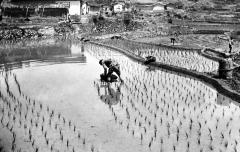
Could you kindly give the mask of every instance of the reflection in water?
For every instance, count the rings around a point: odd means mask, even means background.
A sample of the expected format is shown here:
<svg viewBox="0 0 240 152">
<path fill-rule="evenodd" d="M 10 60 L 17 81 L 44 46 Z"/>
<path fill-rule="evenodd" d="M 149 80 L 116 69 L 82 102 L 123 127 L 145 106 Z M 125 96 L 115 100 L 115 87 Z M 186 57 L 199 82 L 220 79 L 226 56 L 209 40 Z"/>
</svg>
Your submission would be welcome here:
<svg viewBox="0 0 240 152">
<path fill-rule="evenodd" d="M 1 64 L 10 63 L 14 63 L 15 67 L 17 64 L 17 67 L 21 66 L 23 60 L 24 61 L 32 60 L 44 62 L 70 63 L 86 63 L 86 56 L 84 55 L 84 51 L 82 46 L 81 43 L 70 39 L 45 39 L 41 40 L 31 40 L 21 41 L 13 43 L 3 43 L 0 49 L 1 54 L 0 55 L 0 62 Z M 26 67 L 29 62 L 24 62 L 24 63 Z"/>
<path fill-rule="evenodd" d="M 5 145 L 0 145 L 0 149 L 4 151 L 28 151 L 43 152 L 47 151 L 49 152 L 54 150 L 57 151 L 69 151 L 70 143 L 72 147 L 71 151 L 90 151 L 86 145 L 89 144 L 86 137 L 80 136 L 84 134 L 80 130 L 76 125 L 66 118 L 60 113 L 56 113 L 55 109 L 51 109 L 48 105 L 44 105 L 41 101 L 37 101 L 29 96 L 26 92 L 22 92 L 19 81 L 16 74 L 10 71 L 2 71 L 0 79 L 0 121 L 0 125 L 1 133 L 6 134 L 7 133 L 9 141 L 6 142 Z M 84 143 L 80 145 L 79 142 L 81 139 Z M 5 142 L 3 136 L 0 136 L 2 138 L 1 141 Z M 95 145 L 91 144 L 92 148 Z M 64 141 L 67 144 L 63 144 Z M 16 86 L 18 91 L 16 91 Z"/>
<path fill-rule="evenodd" d="M 32 135 L 37 145 L 43 149 L 38 151 L 50 151 L 50 146 L 46 144 L 46 140 L 50 140 L 51 145 L 54 141 L 54 150 L 70 151 L 67 145 L 67 138 L 70 144 L 75 146 L 75 151 L 90 151 L 90 149 L 82 150 L 83 144 L 79 144 L 79 140 L 83 143 L 90 140 L 85 140 L 84 134 L 86 130 L 81 131 L 77 134 L 70 120 L 65 122 L 65 117 L 57 115 L 54 109 L 49 110 L 49 106 L 42 103 L 58 106 L 61 104 L 71 108 L 64 114 L 73 112 L 74 106 L 78 104 L 77 111 L 91 111 L 93 106 L 94 112 L 88 112 L 84 113 L 92 116 L 97 115 L 96 119 L 103 120 L 95 112 L 99 109 L 103 114 L 102 108 L 97 107 L 101 103 L 97 96 L 105 103 L 109 105 L 110 113 L 105 112 L 103 117 L 109 114 L 114 122 L 119 126 L 122 133 L 129 133 L 134 141 L 141 143 L 138 148 L 145 152 L 148 151 L 215 151 L 234 151 L 234 149 L 240 149 L 238 142 L 240 139 L 239 132 L 240 110 L 239 106 L 229 99 L 219 94 L 216 90 L 197 80 L 180 74 L 158 69 L 151 69 L 133 61 L 119 53 L 107 48 L 96 45 L 86 44 L 83 50 L 80 44 L 68 41 L 66 47 L 62 47 L 62 52 L 56 49 L 50 50 L 41 50 L 41 55 L 34 55 L 34 60 L 27 61 L 22 59 L 19 62 L 4 64 L 0 79 L 0 90 L 2 95 L 0 97 L 0 113 L 3 119 L 3 123 L 5 126 L 8 122 L 16 128 L 22 129 L 23 135 L 28 136 Z M 105 84 L 96 79 L 100 73 L 100 67 L 96 58 L 113 58 L 119 62 L 123 78 L 126 81 L 122 85 L 118 83 Z M 56 65 L 56 63 L 68 63 L 67 59 L 73 62 L 74 57 L 81 57 L 81 55 L 88 57 L 88 62 L 79 68 L 78 64 L 66 64 Z M 19 70 L 14 70 L 16 63 L 21 67 L 31 66 L 29 68 Z M 118 149 L 115 151 L 131 151 L 126 148 L 124 149 Z M 35 51 L 21 51 L 30 54 Z M 58 102 L 63 99 L 66 105 Z M 33 66 L 42 66 L 46 67 L 30 68 Z M 16 54 L 12 56 L 7 57 L 18 58 Z M 33 134 L 29 133 L 28 129 L 32 129 Z M 88 108 L 81 105 L 88 104 Z M 91 86 L 93 81 L 95 89 Z M 93 117 L 91 120 L 97 124 Z M 100 146 L 105 141 L 100 141 Z M 83 117 L 92 118 L 85 115 Z M 48 135 L 44 135 L 46 130 Z M 50 64 L 54 66 L 45 66 Z M 62 45 L 58 43 L 56 46 Z M 75 116 L 74 112 L 71 116 Z M 98 134 L 93 138 L 97 138 Z M 97 102 L 91 102 L 93 100 Z"/>
<path fill-rule="evenodd" d="M 118 84 L 120 83 L 105 83 L 98 81 L 94 81 L 94 84 L 97 90 L 99 96 L 102 101 L 110 106 L 118 104 L 120 100 L 121 92 L 122 83 Z"/>
<path fill-rule="evenodd" d="M 97 58 L 112 58 L 116 60 L 120 63 L 124 81 L 125 81 L 121 91 L 120 102 L 121 103 L 111 108 L 116 123 L 118 124 L 137 139 L 140 139 L 142 144 L 154 151 L 212 151 L 217 147 L 220 149 L 226 149 L 225 145 L 231 143 L 232 143 L 228 150 L 233 150 L 235 146 L 240 149 L 240 145 L 234 145 L 235 141 L 239 141 L 239 130 L 240 126 L 238 122 L 240 119 L 240 108 L 230 99 L 218 94 L 218 92 L 212 88 L 197 80 L 170 71 L 160 70 L 149 70 L 149 68 L 130 60 L 126 57 L 108 48 L 97 46 L 99 45 L 87 44 L 85 50 L 89 51 L 89 53 Z M 221 106 L 220 102 L 229 105 L 227 106 Z"/>
<path fill-rule="evenodd" d="M 20 88 L 20 83 L 18 81 L 16 74 L 13 74 L 14 80 L 16 84 L 20 95 L 22 94 L 21 87 Z"/>
<path fill-rule="evenodd" d="M 229 104 L 228 100 L 226 100 L 226 97 L 219 93 L 217 93 L 217 97 L 216 101 L 218 102 L 215 102 L 219 105 L 224 106 L 229 106 L 230 102 Z"/>
</svg>

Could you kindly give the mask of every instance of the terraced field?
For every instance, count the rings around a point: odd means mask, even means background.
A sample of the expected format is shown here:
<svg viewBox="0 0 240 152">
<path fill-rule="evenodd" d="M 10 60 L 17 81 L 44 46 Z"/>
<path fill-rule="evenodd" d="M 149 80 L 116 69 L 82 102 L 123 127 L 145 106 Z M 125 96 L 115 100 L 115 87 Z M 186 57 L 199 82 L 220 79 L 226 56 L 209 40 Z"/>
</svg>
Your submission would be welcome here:
<svg viewBox="0 0 240 152">
<path fill-rule="evenodd" d="M 146 45 L 138 43 L 138 44 L 130 42 L 128 42 L 124 40 L 106 40 L 102 43 L 104 43 L 111 46 L 115 46 L 122 49 L 127 50 L 133 53 L 142 57 L 145 57 L 151 55 L 151 56 L 155 56 L 157 58 L 157 62 L 163 63 L 169 65 L 180 67 L 190 70 L 201 72 L 205 72 L 209 73 L 214 72 L 216 73 L 218 69 L 218 62 L 209 59 L 200 55 L 198 51 L 196 50 L 181 49 L 161 46 Z"/>
<path fill-rule="evenodd" d="M 5 151 L 22 151 L 31 152 L 62 151 L 119 152 L 129 152 L 136 151 L 141 152 L 152 151 L 157 152 L 162 151 L 197 151 L 201 152 L 220 151 L 232 152 L 240 149 L 239 139 L 240 135 L 240 109 L 238 103 L 218 93 L 215 89 L 200 81 L 181 74 L 156 68 L 148 67 L 134 61 L 120 53 L 108 48 L 92 44 L 73 44 L 69 45 L 69 52 L 61 54 L 61 58 L 56 54 L 52 57 L 56 60 L 34 60 L 22 61 L 20 66 L 16 64 L 6 64 L 1 66 L 0 85 L 0 147 Z M 124 83 L 118 82 L 109 84 L 99 81 L 99 75 L 104 71 L 98 63 L 99 59 L 105 59 L 110 58 L 119 61 Z M 81 60 L 75 55 L 85 56 L 86 60 Z M 72 60 L 75 62 L 63 62 L 63 60 Z"/>
</svg>

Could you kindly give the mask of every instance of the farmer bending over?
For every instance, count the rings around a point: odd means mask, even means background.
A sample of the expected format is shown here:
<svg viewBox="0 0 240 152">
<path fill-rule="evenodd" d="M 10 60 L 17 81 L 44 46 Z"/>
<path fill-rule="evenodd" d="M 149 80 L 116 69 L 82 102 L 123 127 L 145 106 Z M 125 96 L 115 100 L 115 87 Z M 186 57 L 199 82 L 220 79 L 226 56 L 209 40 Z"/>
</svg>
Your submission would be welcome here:
<svg viewBox="0 0 240 152">
<path fill-rule="evenodd" d="M 120 67 L 118 63 L 117 62 L 110 59 L 105 60 L 101 59 L 99 62 L 99 64 L 103 66 L 104 70 L 104 75 L 106 75 L 109 79 L 110 77 L 111 76 L 113 72 L 115 72 L 119 78 L 122 83 L 123 81 L 121 78 L 120 73 L 121 75 L 120 71 Z"/>
</svg>

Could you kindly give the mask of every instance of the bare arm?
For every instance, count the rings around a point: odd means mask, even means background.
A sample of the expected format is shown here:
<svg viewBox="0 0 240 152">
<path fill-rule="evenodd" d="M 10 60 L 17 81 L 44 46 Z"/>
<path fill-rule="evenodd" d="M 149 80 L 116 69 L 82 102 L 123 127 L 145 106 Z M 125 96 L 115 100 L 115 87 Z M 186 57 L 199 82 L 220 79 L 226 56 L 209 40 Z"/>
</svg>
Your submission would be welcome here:
<svg viewBox="0 0 240 152">
<path fill-rule="evenodd" d="M 107 73 L 107 69 L 108 69 L 106 65 L 103 63 L 103 65 L 102 65 L 104 69 L 104 75 L 108 74 Z"/>
</svg>

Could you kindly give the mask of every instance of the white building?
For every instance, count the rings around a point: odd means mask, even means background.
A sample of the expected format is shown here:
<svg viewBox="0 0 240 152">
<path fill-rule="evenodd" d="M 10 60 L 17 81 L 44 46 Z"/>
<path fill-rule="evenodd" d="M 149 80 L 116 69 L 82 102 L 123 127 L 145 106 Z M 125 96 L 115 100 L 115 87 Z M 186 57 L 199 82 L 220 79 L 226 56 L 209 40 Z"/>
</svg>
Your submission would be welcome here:
<svg viewBox="0 0 240 152">
<path fill-rule="evenodd" d="M 165 5 L 161 3 L 158 3 L 153 6 L 153 11 L 162 12 L 164 12 L 165 8 Z"/>
<path fill-rule="evenodd" d="M 82 15 L 85 15 L 90 13 L 90 7 L 86 1 L 84 4 L 83 2 L 82 9 Z"/>
<path fill-rule="evenodd" d="M 80 15 L 80 0 L 74 0 L 70 1 L 58 1 L 56 2 L 60 5 L 64 5 L 68 8 L 70 16 L 71 15 Z M 90 10 L 90 7 L 88 3 L 86 2 L 85 1 L 82 5 L 82 15 L 84 15 L 89 14 Z"/>
<path fill-rule="evenodd" d="M 80 1 L 69 1 L 70 3 L 69 14 L 72 15 L 80 15 Z"/>
<path fill-rule="evenodd" d="M 119 2 L 115 4 L 114 3 L 114 8 L 113 6 L 114 12 L 118 13 L 119 12 L 123 12 L 124 11 L 125 3 L 123 2 Z"/>
<path fill-rule="evenodd" d="M 66 9 L 67 7 L 69 11 L 70 16 L 71 15 L 80 15 L 80 1 L 78 0 L 79 1 L 75 0 L 76 1 L 73 0 L 71 1 L 57 1 L 55 2 L 59 5 L 64 5 Z"/>
</svg>

